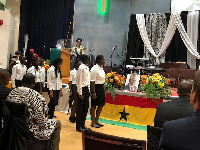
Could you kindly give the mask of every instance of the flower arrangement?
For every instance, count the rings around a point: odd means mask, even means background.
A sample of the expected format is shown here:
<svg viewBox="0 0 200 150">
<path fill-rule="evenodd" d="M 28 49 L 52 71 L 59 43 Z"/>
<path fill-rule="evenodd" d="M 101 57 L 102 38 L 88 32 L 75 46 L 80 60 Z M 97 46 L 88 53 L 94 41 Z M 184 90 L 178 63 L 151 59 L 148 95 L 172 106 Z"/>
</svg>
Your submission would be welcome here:
<svg viewBox="0 0 200 150">
<path fill-rule="evenodd" d="M 126 78 L 124 75 L 123 77 L 115 72 L 110 72 L 112 73 L 108 73 L 106 76 L 105 83 L 105 89 L 110 91 L 110 92 L 114 100 L 116 96 L 115 94 L 115 90 L 123 90 L 124 88 L 124 86 Z"/>
<path fill-rule="evenodd" d="M 146 95 L 150 98 L 154 99 L 165 98 L 169 97 L 171 95 L 170 84 L 170 80 L 169 80 L 158 73 L 156 73 L 151 76 L 143 75 L 141 76 L 140 85 L 138 91 L 146 93 Z"/>
</svg>

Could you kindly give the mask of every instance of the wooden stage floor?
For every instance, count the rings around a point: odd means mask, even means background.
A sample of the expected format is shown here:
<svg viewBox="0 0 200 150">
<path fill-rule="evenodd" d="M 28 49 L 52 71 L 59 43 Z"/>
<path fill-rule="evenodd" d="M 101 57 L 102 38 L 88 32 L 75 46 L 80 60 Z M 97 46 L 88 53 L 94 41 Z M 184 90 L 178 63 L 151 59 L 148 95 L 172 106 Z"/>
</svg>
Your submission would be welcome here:
<svg viewBox="0 0 200 150">
<path fill-rule="evenodd" d="M 68 118 L 70 116 L 65 113 L 60 112 L 56 111 L 55 114 L 57 117 L 56 119 L 60 120 L 62 124 L 61 131 L 61 137 L 60 146 L 60 150 L 82 150 L 82 134 L 76 131 L 75 130 L 75 123 L 70 123 Z M 133 129 L 124 127 L 121 127 L 113 125 L 103 124 L 106 126 L 99 128 L 93 128 L 91 127 L 92 130 L 103 133 L 111 135 L 115 135 L 117 136 L 124 137 L 141 140 L 147 140 L 147 132 L 142 130 Z M 86 126 L 89 127 L 90 127 L 90 121 L 86 121 Z"/>
</svg>

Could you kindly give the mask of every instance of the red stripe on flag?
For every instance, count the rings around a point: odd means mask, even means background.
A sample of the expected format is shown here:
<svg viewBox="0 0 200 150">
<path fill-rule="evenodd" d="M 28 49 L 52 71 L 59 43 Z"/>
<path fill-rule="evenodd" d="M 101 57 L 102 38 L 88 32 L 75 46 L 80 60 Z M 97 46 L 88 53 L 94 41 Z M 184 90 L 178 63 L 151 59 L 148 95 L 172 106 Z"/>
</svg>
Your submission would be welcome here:
<svg viewBox="0 0 200 150">
<path fill-rule="evenodd" d="M 157 102 L 151 101 L 153 100 L 149 98 L 135 97 L 133 96 L 119 95 L 116 94 L 116 98 L 117 99 L 113 100 L 111 94 L 109 93 L 106 94 L 105 102 L 110 104 L 119 105 L 125 105 L 137 107 L 146 108 L 156 108 L 158 104 L 163 102 L 163 100 L 161 99 L 157 100 Z"/>
</svg>

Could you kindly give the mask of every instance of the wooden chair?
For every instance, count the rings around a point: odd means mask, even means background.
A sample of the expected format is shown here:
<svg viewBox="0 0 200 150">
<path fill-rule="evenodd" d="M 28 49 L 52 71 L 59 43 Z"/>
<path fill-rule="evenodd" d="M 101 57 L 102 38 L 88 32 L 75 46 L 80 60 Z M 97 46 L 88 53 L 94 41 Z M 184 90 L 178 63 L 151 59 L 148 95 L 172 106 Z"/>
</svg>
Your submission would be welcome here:
<svg viewBox="0 0 200 150">
<path fill-rule="evenodd" d="M 164 72 L 159 73 L 166 78 L 169 78 L 169 69 L 164 69 Z"/>
<path fill-rule="evenodd" d="M 172 87 L 175 88 L 173 87 L 177 87 L 180 75 L 180 68 L 170 68 L 169 73 L 169 78 L 172 83 Z"/>
<path fill-rule="evenodd" d="M 162 128 L 155 127 L 153 126 L 147 125 L 147 149 L 150 150 L 158 150 L 159 148 L 159 144 L 160 138 L 162 134 Z"/>
<path fill-rule="evenodd" d="M 187 80 L 194 80 L 195 78 L 196 69 L 181 69 L 180 72 L 180 80 L 184 79 Z"/>
<path fill-rule="evenodd" d="M 140 140 L 131 139 L 120 137 L 109 135 L 93 131 L 89 130 L 84 130 L 82 133 L 83 146 L 83 150 L 120 150 L 146 150 L 146 141 Z"/>
</svg>

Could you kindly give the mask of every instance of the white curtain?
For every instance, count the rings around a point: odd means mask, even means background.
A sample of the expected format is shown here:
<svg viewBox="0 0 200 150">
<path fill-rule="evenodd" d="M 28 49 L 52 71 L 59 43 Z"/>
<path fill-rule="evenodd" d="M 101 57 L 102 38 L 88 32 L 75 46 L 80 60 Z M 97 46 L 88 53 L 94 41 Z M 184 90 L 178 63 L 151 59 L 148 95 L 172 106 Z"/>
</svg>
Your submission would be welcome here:
<svg viewBox="0 0 200 150">
<path fill-rule="evenodd" d="M 165 37 L 160 50 L 159 51 L 158 55 L 157 56 L 151 45 L 147 34 L 146 29 L 145 23 L 144 14 L 137 14 L 136 17 L 138 26 L 140 33 L 141 36 L 145 46 L 154 57 L 156 57 L 156 61 L 158 65 L 159 64 L 159 60 L 158 57 L 162 55 L 166 50 L 171 40 L 172 39 L 175 32 L 176 27 L 175 24 L 175 18 L 171 15 L 168 27 L 166 33 Z"/>
<path fill-rule="evenodd" d="M 191 41 L 194 45 L 196 49 L 197 49 L 197 48 L 198 32 L 196 31 L 200 31 L 198 29 L 199 15 L 199 11 L 191 11 L 193 12 L 188 12 L 187 21 L 187 32 L 189 37 Z M 187 52 L 187 63 L 192 69 L 196 69 L 196 60 L 195 56 L 193 56 L 188 50 Z"/>
<path fill-rule="evenodd" d="M 170 17 L 169 25 L 168 26 L 164 41 L 163 42 L 161 49 L 159 50 L 159 54 L 157 55 L 153 49 L 151 45 L 148 37 L 147 34 L 145 23 L 144 14 L 137 14 L 136 17 L 138 26 L 140 33 L 141 36 L 144 43 L 144 44 L 151 54 L 155 57 L 158 64 L 159 64 L 159 60 L 158 57 L 163 54 L 166 50 L 168 46 L 170 43 L 171 39 L 172 39 L 175 32 L 176 28 L 178 28 L 180 34 L 183 41 L 189 52 L 197 58 L 200 58 L 200 56 L 195 47 L 191 41 L 185 30 L 184 26 L 181 19 L 180 13 L 172 13 Z M 198 31 L 197 29 L 196 31 Z"/>
</svg>

